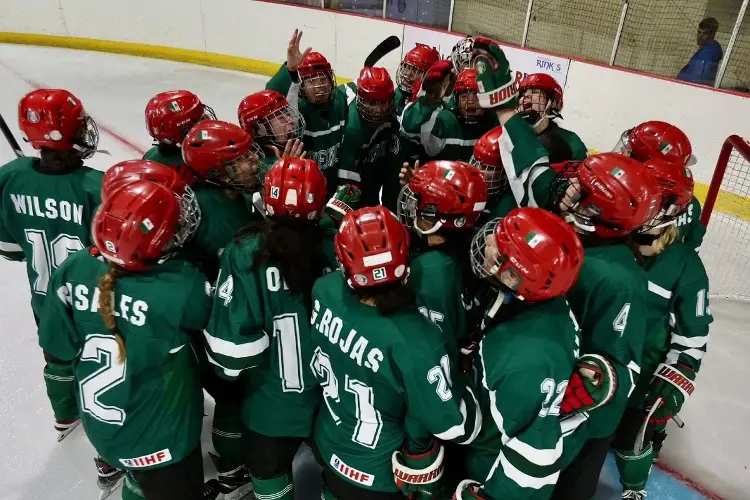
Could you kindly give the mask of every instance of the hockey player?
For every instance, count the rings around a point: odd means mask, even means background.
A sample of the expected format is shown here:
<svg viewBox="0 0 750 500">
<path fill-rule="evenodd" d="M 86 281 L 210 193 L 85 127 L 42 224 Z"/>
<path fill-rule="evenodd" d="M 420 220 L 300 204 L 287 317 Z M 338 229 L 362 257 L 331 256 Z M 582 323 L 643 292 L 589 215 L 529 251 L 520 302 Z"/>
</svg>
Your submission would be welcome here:
<svg viewBox="0 0 750 500">
<path fill-rule="evenodd" d="M 568 299 L 582 330 L 581 352 L 593 356 L 588 366 L 575 372 L 566 388 L 563 413 L 589 413 L 585 431 L 588 439 L 579 439 L 576 446 L 566 446 L 567 466 L 559 478 L 553 499 L 593 498 L 602 465 L 630 394 L 639 378 L 642 352 L 646 333 L 646 305 L 647 279 L 626 242 L 628 236 L 656 216 L 662 203 L 658 182 L 637 162 L 620 154 L 606 153 L 591 156 L 581 163 L 573 163 L 559 174 L 553 185 L 552 200 L 561 214 L 579 234 L 586 251 L 580 277 L 568 294 Z"/>
<path fill-rule="evenodd" d="M 207 278 L 186 261 L 170 259 L 196 228 L 173 191 L 151 181 L 139 181 L 122 187 L 108 196 L 94 216 L 92 231 L 95 246 L 72 254 L 51 276 L 49 299 L 45 305 L 40 328 L 40 346 L 50 355 L 75 367 L 74 376 L 80 395 L 81 416 L 87 436 L 103 459 L 126 469 L 138 483 L 146 500 L 197 500 L 201 498 L 203 471 L 200 441 L 203 412 L 203 398 L 193 354 L 189 346 L 191 336 L 200 334 L 208 319 L 211 301 L 205 292 Z M 130 490 L 124 489 L 124 498 L 135 498 Z"/>
<path fill-rule="evenodd" d="M 494 289 L 496 298 L 486 314 L 481 327 L 481 339 L 474 365 L 481 381 L 480 398 L 491 408 L 478 438 L 469 448 L 466 465 L 470 479 L 459 483 L 454 498 L 458 500 L 548 498 L 562 467 L 563 440 L 569 430 L 560 420 L 560 402 L 577 357 L 580 335 L 577 323 L 564 296 L 577 280 L 584 256 L 583 248 L 574 230 L 553 213 L 537 208 L 520 208 L 512 211 L 507 217 L 490 221 L 474 237 L 471 252 L 472 268 L 478 277 L 486 279 Z"/>
<path fill-rule="evenodd" d="M 322 54 L 308 50 L 300 53 L 299 44 L 302 32 L 295 30 L 287 52 L 287 61 L 267 84 L 265 89 L 274 90 L 286 96 L 291 106 L 297 106 L 305 120 L 306 128 L 304 136 L 305 148 L 308 157 L 317 163 L 326 176 L 328 183 L 328 195 L 331 196 L 339 185 L 350 181 L 344 173 L 339 173 L 339 149 L 341 145 L 348 112 L 348 104 L 355 99 L 354 93 L 346 86 L 336 87 L 335 75 L 330 64 Z"/>
<path fill-rule="evenodd" d="M 692 146 L 686 134 L 679 128 L 669 123 L 658 121 L 648 121 L 640 124 L 632 129 L 626 130 L 622 135 L 614 150 L 630 156 L 640 162 L 645 162 L 651 159 L 661 159 L 680 166 L 691 166 L 696 163 L 696 159 L 692 152 Z M 679 239 L 699 251 L 706 229 L 700 221 L 701 204 L 694 196 L 688 208 L 676 221 L 679 232 Z"/>
<path fill-rule="evenodd" d="M 297 109 L 289 104 L 286 97 L 273 90 L 263 90 L 247 96 L 238 106 L 238 121 L 241 127 L 253 137 L 258 145 L 262 147 L 266 157 L 273 156 L 280 157 L 280 151 L 283 151 L 288 141 L 301 140 L 305 129 L 305 123 L 304 119 Z"/>
<path fill-rule="evenodd" d="M 334 240 L 341 271 L 327 274 L 316 282 L 312 292 L 311 345 L 313 349 L 311 368 L 323 391 L 323 403 L 315 424 L 313 439 L 314 452 L 324 468 L 324 498 L 341 500 L 360 499 L 403 499 L 400 489 L 408 494 L 437 489 L 442 472 L 443 447 L 432 438 L 469 442 L 474 438 L 481 420 L 473 393 L 466 388 L 456 365 L 455 341 L 422 316 L 415 308 L 413 294 L 406 284 L 409 274 L 409 233 L 387 209 L 379 205 L 347 213 Z"/>
<path fill-rule="evenodd" d="M 185 170 L 180 147 L 184 138 L 192 127 L 201 120 L 209 119 L 215 120 L 216 116 L 212 108 L 202 103 L 194 93 L 186 90 L 174 90 L 160 93 L 153 97 L 148 103 L 145 110 L 145 116 L 148 132 L 155 141 L 155 145 L 143 155 L 143 159 L 158 162 L 176 169 L 189 183 L 191 172 Z"/>
<path fill-rule="evenodd" d="M 465 301 L 475 296 L 469 258 L 469 250 L 474 227 L 485 206 L 487 199 L 487 188 L 484 178 L 478 169 L 463 162 L 432 161 L 419 168 L 400 194 L 398 216 L 402 223 L 419 237 L 412 244 L 412 254 L 410 284 L 416 295 L 416 302 L 420 312 L 438 326 L 442 331 L 450 334 L 462 344 L 469 332 L 465 311 Z"/>
<path fill-rule="evenodd" d="M 664 203 L 659 217 L 655 220 L 652 228 L 632 236 L 632 245 L 637 252 L 636 257 L 648 276 L 647 326 L 640 380 L 630 398 L 613 443 L 623 488 L 623 499 L 642 500 L 646 497 L 645 487 L 657 447 L 661 447 L 663 441 L 652 442 L 656 429 L 663 430 L 666 424 L 682 407 L 694 390 L 694 381 L 706 351 L 710 324 L 713 320 L 708 305 L 708 279 L 701 259 L 690 246 L 679 241 L 675 220 L 687 209 L 692 198 L 693 179 L 688 169 L 654 158 L 644 164 L 660 182 Z M 634 449 L 641 427 L 647 420 L 648 424 L 638 450 Z"/>
<path fill-rule="evenodd" d="M 193 239 L 185 250 L 189 259 L 200 262 L 212 284 L 218 278 L 219 259 L 224 247 L 230 243 L 235 233 L 257 218 L 247 207 L 244 195 L 254 192 L 259 186 L 259 164 L 262 154 L 250 135 L 237 125 L 225 122 L 208 120 L 199 123 L 190 131 L 183 142 L 183 157 L 186 163 L 196 174 L 197 180 L 193 187 L 202 211 L 201 223 Z M 231 498 L 245 494 L 250 486 L 249 474 L 244 464 L 241 414 L 243 386 L 242 381 L 232 382 L 219 378 L 206 355 L 203 338 L 195 339 L 194 347 L 200 363 L 202 383 L 216 403 L 213 423 L 212 438 L 217 457 L 218 485 L 215 480 L 207 482 L 205 500 L 210 500 L 237 490 Z"/>
<path fill-rule="evenodd" d="M 408 99 L 410 99 L 414 85 L 421 81 L 431 66 L 440 60 L 440 54 L 436 49 L 424 44 L 417 43 L 415 47 L 407 52 L 396 73 L 395 110 L 397 117 L 401 115 Z"/>
<path fill-rule="evenodd" d="M 90 245 L 90 226 L 96 208 L 100 203 L 102 172 L 84 166 L 84 160 L 89 158 L 96 152 L 99 136 L 95 122 L 87 115 L 81 102 L 67 90 L 41 89 L 31 92 L 21 99 L 18 106 L 19 126 L 25 139 L 35 149 L 40 150 L 40 158 L 24 157 L 12 161 L 0 169 L 0 204 L 2 215 L 0 226 L 0 255 L 7 259 L 20 262 L 25 260 L 31 291 L 31 305 L 35 321 L 38 325 L 47 295 L 48 285 L 52 271 L 61 265 L 70 254 Z M 60 442 L 80 423 L 76 400 L 72 366 L 45 354 L 44 381 L 55 419 L 54 426 Z"/>
<path fill-rule="evenodd" d="M 572 160 L 581 161 L 587 157 L 587 148 L 579 137 L 573 132 L 560 127 L 554 120 L 561 117 L 561 112 L 563 108 L 563 92 L 561 86 L 550 75 L 543 73 L 529 74 L 519 82 L 519 88 L 518 113 L 532 125 L 540 140 L 549 154 L 549 163 L 558 163 Z"/>
<path fill-rule="evenodd" d="M 320 390 L 312 375 L 309 321 L 311 311 L 310 296 L 314 281 L 336 265 L 331 246 L 325 245 L 323 234 L 318 225 L 325 206 L 326 180 L 313 160 L 285 158 L 275 163 L 265 178 L 264 196 L 267 219 L 253 223 L 240 231 L 224 253 L 210 321 L 205 333 L 209 358 L 223 378 L 245 377 L 248 385 L 243 402 L 243 416 L 246 456 L 256 497 L 293 500 L 292 461 L 297 450 L 304 440 L 310 437 L 320 401 Z M 266 356 L 270 360 L 261 366 L 260 359 Z"/>
<path fill-rule="evenodd" d="M 497 125 L 494 115 L 480 107 L 478 98 L 477 73 L 476 69 L 467 69 L 458 74 L 453 85 L 452 67 L 450 61 L 444 60 L 433 65 L 424 78 L 416 98 L 406 106 L 401 116 L 401 131 L 408 138 L 421 144 L 427 156 L 433 159 L 454 160 L 466 161 L 472 155 L 472 149 L 478 138 L 490 129 Z M 450 94 L 452 86 L 455 102 L 453 109 L 446 108 L 443 99 Z"/>
<path fill-rule="evenodd" d="M 470 36 L 469 35 L 457 42 L 452 49 L 450 59 L 455 72 L 458 74 L 467 69 L 472 68 L 472 60 L 474 48 L 474 38 Z"/>
</svg>

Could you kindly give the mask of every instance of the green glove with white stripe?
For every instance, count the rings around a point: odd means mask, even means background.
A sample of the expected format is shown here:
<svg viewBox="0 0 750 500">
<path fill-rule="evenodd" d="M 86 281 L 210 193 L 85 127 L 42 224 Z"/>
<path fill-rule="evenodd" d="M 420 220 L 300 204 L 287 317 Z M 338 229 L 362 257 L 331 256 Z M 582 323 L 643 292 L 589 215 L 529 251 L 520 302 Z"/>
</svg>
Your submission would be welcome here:
<svg viewBox="0 0 750 500">
<path fill-rule="evenodd" d="M 477 36 L 474 40 L 474 53 L 472 64 L 477 71 L 477 81 L 480 92 L 478 94 L 479 104 L 483 108 L 516 109 L 518 101 L 518 84 L 514 79 L 507 59 L 501 48 L 490 39 Z"/>
</svg>

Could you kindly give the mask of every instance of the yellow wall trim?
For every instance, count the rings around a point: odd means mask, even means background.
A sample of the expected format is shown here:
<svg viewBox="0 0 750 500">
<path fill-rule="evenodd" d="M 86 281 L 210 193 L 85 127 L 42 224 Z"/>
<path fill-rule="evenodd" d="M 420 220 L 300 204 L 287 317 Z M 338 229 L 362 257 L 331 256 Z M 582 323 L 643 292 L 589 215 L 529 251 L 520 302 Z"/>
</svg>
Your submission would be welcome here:
<svg viewBox="0 0 750 500">
<path fill-rule="evenodd" d="M 196 64 L 269 76 L 274 75 L 279 68 L 280 63 L 214 53 L 146 44 L 64 36 L 7 32 L 0 32 L 0 43 L 9 43 L 46 46 L 114 53 Z M 750 221 L 750 198 L 722 191 L 716 201 L 714 209 Z M 703 203 L 708 190 L 708 185 L 696 182 L 694 195 Z M 351 79 L 336 77 L 338 84 L 349 83 Z M 589 153 L 596 153 L 595 149 Z"/>
<path fill-rule="evenodd" d="M 182 62 L 233 70 L 269 76 L 274 75 L 279 68 L 280 63 L 214 53 L 146 44 L 64 36 L 7 32 L 0 32 L 0 43 L 9 43 L 57 47 L 73 49 L 98 51 Z M 351 79 L 336 77 L 338 84 L 349 83 Z"/>
</svg>

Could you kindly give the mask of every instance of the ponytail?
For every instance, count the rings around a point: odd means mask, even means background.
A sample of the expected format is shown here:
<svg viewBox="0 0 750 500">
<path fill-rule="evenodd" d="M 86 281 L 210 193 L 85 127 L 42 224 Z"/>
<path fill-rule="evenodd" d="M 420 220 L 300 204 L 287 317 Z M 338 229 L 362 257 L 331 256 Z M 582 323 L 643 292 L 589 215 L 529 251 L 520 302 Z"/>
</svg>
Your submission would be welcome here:
<svg viewBox="0 0 750 500">
<path fill-rule="evenodd" d="M 124 363 L 126 356 L 125 343 L 124 339 L 117 329 L 116 318 L 114 314 L 114 297 L 115 283 L 116 279 L 125 273 L 119 268 L 111 265 L 107 272 L 101 276 L 98 283 L 98 287 L 100 292 L 99 299 L 99 312 L 103 319 L 108 330 L 115 335 L 116 342 L 119 348 L 118 363 L 120 364 Z"/>
</svg>

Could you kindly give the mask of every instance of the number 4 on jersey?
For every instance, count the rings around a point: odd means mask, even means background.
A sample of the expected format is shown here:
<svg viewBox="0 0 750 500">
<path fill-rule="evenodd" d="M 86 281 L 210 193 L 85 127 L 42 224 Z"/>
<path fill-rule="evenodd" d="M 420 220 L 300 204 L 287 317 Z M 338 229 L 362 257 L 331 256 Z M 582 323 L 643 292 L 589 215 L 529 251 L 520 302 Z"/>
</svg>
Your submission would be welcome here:
<svg viewBox="0 0 750 500">
<path fill-rule="evenodd" d="M 621 337 L 622 337 L 626 328 L 627 324 L 628 317 L 631 305 L 630 303 L 625 303 L 622 308 L 616 317 L 613 323 L 613 327 L 614 331 L 619 332 Z"/>
</svg>

